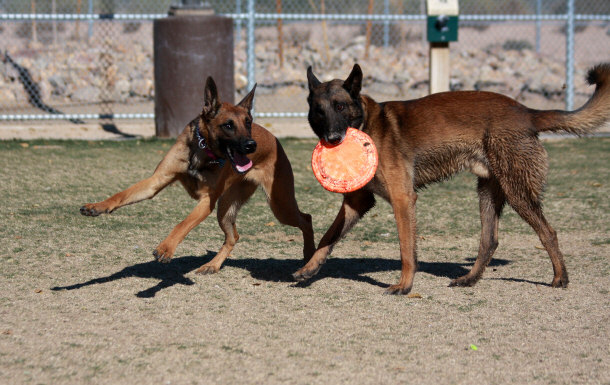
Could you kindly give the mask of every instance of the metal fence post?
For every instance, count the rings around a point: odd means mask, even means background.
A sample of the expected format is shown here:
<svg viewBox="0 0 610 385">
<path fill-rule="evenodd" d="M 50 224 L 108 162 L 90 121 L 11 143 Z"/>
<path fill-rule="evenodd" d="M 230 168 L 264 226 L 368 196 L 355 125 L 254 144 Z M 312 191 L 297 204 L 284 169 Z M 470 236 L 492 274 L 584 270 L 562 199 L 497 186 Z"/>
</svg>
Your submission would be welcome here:
<svg viewBox="0 0 610 385">
<path fill-rule="evenodd" d="M 87 41 L 90 41 L 91 38 L 93 33 L 93 20 L 91 19 L 89 19 Z M 91 15 L 93 14 L 93 0 L 89 0 L 88 5 L 88 14 Z"/>
<path fill-rule="evenodd" d="M 389 25 L 389 20 L 385 19 L 383 23 L 383 42 L 384 48 L 388 48 L 389 44 L 389 34 L 390 30 Z M 389 15 L 389 0 L 384 0 L 384 15 L 387 16 Z"/>
<path fill-rule="evenodd" d="M 248 90 L 250 90 L 254 87 L 255 81 L 255 14 L 255 0 L 249 0 L 247 5 L 248 9 L 247 38 L 247 72 Z"/>
<path fill-rule="evenodd" d="M 570 111 L 573 109 L 574 95 L 574 0 L 567 0 L 567 14 L 566 37 L 566 110 Z"/>
<path fill-rule="evenodd" d="M 236 22 L 236 42 L 239 42 L 241 39 L 242 19 L 237 17 Z M 240 15 L 242 11 L 241 6 L 241 0 L 236 0 L 236 13 Z"/>
<path fill-rule="evenodd" d="M 542 0 L 537 0 L 536 3 L 536 52 L 540 54 L 541 27 L 541 18 L 540 20 L 542 5 Z"/>
</svg>

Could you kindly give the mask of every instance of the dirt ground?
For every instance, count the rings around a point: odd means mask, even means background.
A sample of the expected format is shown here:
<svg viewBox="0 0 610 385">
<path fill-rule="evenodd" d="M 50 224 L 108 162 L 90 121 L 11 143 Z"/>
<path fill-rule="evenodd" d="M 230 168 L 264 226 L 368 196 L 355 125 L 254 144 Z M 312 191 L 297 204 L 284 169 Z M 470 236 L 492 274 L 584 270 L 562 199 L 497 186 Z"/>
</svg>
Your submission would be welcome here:
<svg viewBox="0 0 610 385">
<path fill-rule="evenodd" d="M 198 277 L 193 271 L 213 256 L 223 241 L 213 215 L 187 236 L 168 266 L 152 261 L 151 251 L 194 206 L 181 187 L 170 187 L 153 200 L 126 207 L 109 216 L 90 218 L 77 214 L 82 203 L 103 198 L 148 175 L 172 143 L 164 141 L 63 142 L 0 142 L 0 197 L 3 202 L 0 218 L 3 247 L 0 256 L 0 383 L 15 384 L 236 384 L 442 384 L 610 384 L 610 333 L 609 170 L 610 138 L 546 142 L 552 164 L 545 201 L 547 217 L 557 230 L 571 280 L 568 289 L 551 289 L 552 266 L 536 235 L 508 208 L 500 226 L 500 245 L 482 280 L 474 288 L 448 288 L 449 281 L 471 268 L 478 245 L 478 210 L 474 178 L 466 175 L 422 191 L 418 200 L 418 244 L 419 266 L 412 297 L 383 295 L 384 288 L 398 280 L 400 266 L 394 222 L 390 207 L 383 201 L 341 242 L 318 276 L 305 285 L 295 284 L 289 275 L 301 266 L 301 239 L 297 231 L 276 224 L 261 193 L 245 206 L 238 219 L 241 240 L 219 274 Z M 306 167 L 314 140 L 283 141 L 295 170 L 297 197 L 302 210 L 313 214 L 317 241 L 331 222 L 340 204 L 340 196 L 322 190 Z"/>
</svg>

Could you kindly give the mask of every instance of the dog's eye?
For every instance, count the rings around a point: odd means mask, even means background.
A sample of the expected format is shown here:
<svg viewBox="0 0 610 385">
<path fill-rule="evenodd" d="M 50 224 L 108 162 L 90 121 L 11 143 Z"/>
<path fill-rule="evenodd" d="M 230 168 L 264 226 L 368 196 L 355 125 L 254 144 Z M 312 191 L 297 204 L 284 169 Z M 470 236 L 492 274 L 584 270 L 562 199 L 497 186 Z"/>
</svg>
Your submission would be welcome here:
<svg viewBox="0 0 610 385">
<path fill-rule="evenodd" d="M 339 111 L 340 112 L 344 110 L 346 106 L 345 103 L 337 103 L 335 107 L 337 111 Z"/>
<path fill-rule="evenodd" d="M 251 129 L 252 121 L 250 119 L 246 119 L 245 122 L 246 127 L 249 131 Z"/>
<path fill-rule="evenodd" d="M 233 122 L 228 122 L 224 124 L 221 127 L 225 130 L 229 131 L 233 131 L 234 129 Z"/>
</svg>

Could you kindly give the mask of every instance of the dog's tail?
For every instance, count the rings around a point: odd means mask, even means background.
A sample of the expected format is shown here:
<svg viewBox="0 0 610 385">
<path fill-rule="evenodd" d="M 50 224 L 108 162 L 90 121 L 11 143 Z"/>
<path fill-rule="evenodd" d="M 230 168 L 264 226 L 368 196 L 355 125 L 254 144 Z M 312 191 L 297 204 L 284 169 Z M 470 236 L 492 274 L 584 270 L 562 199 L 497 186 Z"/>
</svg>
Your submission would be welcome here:
<svg viewBox="0 0 610 385">
<path fill-rule="evenodd" d="M 539 111 L 534 112 L 533 122 L 538 132 L 547 131 L 557 132 L 558 131 L 564 131 L 578 135 L 585 135 L 593 131 L 606 123 L 610 123 L 610 62 L 597 65 L 589 70 L 586 79 L 589 84 L 597 86 L 592 96 L 581 108 L 570 112 L 557 110 Z"/>
</svg>

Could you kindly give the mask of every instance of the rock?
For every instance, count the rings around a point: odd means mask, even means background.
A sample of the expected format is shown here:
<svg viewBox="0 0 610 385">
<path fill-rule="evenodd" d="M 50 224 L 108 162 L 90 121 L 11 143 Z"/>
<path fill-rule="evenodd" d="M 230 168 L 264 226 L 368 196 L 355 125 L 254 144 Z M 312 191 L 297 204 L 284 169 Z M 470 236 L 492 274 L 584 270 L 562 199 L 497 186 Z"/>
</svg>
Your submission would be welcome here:
<svg viewBox="0 0 610 385">
<path fill-rule="evenodd" d="M 428 47 L 420 38 L 402 38 L 398 48 L 387 49 L 372 44 L 369 48 L 369 59 L 364 58 L 366 39 L 359 24 L 348 25 L 328 23 L 326 42 L 320 22 L 308 22 L 291 22 L 284 26 L 283 67 L 279 66 L 277 31 L 275 26 L 257 27 L 255 70 L 259 87 L 256 94 L 275 94 L 288 96 L 306 91 L 306 68 L 311 65 L 320 80 L 345 79 L 355 62 L 361 64 L 365 77 L 363 83 L 364 92 L 390 98 L 419 97 L 426 93 L 428 74 Z M 121 34 L 113 40 L 107 40 L 100 44 L 85 45 L 76 41 L 67 41 L 52 51 L 41 45 L 28 47 L 8 40 L 5 48 L 17 63 L 28 69 L 32 77 L 38 84 L 45 103 L 51 105 L 59 101 L 98 102 L 101 94 L 109 94 L 115 101 L 134 103 L 150 100 L 154 95 L 153 78 L 154 74 L 152 41 L 126 41 Z M 537 97 L 556 98 L 562 91 L 565 70 L 563 61 L 539 55 L 531 49 L 507 50 L 498 43 L 485 49 L 473 50 L 461 47 L 451 50 L 451 89 L 472 89 L 476 86 L 515 96 L 526 86 L 526 92 Z M 16 72 L 9 64 L 0 62 L 0 102 L 27 104 L 28 98 Z M 246 40 L 235 41 L 235 89 L 242 95 L 247 86 Z M 586 68 L 579 67 L 577 62 L 575 81 L 578 88 L 583 88 Z M 273 109 L 284 107 L 268 106 Z"/>
<path fill-rule="evenodd" d="M 372 82 L 367 88 L 367 92 L 374 95 L 393 96 L 391 97 L 397 96 L 401 94 L 401 88 L 397 85 L 393 83 Z"/>
<path fill-rule="evenodd" d="M 154 87 L 152 79 L 145 79 L 137 79 L 133 81 L 131 87 L 131 91 L 136 95 L 148 98 L 151 98 L 153 95 L 153 87 Z"/>
<path fill-rule="evenodd" d="M 282 96 L 293 97 L 296 95 L 301 95 L 306 90 L 303 87 L 295 85 L 290 85 L 288 86 L 280 87 L 276 92 L 276 94 Z"/>
<path fill-rule="evenodd" d="M 115 87 L 115 91 L 119 93 L 117 94 L 124 95 L 128 95 L 131 89 L 131 85 L 128 79 L 126 78 L 121 78 L 116 82 Z"/>
<path fill-rule="evenodd" d="M 236 72 L 234 76 L 235 90 L 238 91 L 243 89 L 247 86 L 248 82 L 247 77 L 242 74 Z"/>
<path fill-rule="evenodd" d="M 75 101 L 92 102 L 99 101 L 100 97 L 100 89 L 96 87 L 90 86 L 79 88 L 74 91 L 71 96 L 71 99 Z"/>
<path fill-rule="evenodd" d="M 13 92 L 7 87 L 0 87 L 0 104 L 5 105 L 13 105 L 15 101 L 15 96 Z"/>
<path fill-rule="evenodd" d="M 58 75 L 52 75 L 47 78 L 47 80 L 52 89 L 52 93 L 55 95 L 60 95 L 62 96 L 66 94 L 67 87 L 66 82 L 66 81 L 62 76 Z"/>
<path fill-rule="evenodd" d="M 13 94 L 13 100 L 18 103 L 21 104 L 26 104 L 26 106 L 29 102 L 29 97 L 22 86 L 18 81 L 10 86 L 10 88 Z"/>
<path fill-rule="evenodd" d="M 43 81 L 36 83 L 38 84 L 39 94 L 43 101 L 48 100 L 49 100 L 52 92 L 53 88 L 49 83 L 45 81 Z"/>
</svg>

